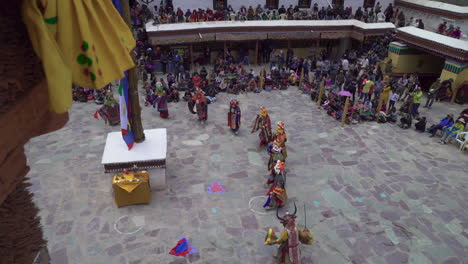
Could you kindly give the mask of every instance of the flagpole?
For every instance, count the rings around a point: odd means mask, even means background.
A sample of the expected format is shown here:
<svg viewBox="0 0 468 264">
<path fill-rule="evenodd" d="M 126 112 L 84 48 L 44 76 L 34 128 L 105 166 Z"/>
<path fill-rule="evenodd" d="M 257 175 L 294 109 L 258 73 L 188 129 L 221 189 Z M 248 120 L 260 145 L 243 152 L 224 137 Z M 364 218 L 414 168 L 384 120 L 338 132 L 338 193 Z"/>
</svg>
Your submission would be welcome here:
<svg viewBox="0 0 468 264">
<path fill-rule="evenodd" d="M 138 81 L 136 73 L 136 68 L 134 67 L 128 70 L 129 93 L 131 117 L 130 124 L 131 122 L 131 128 L 134 134 L 134 138 L 135 142 L 140 143 L 145 140 L 145 135 L 143 129 L 141 118 L 141 109 L 139 101 L 138 88 Z M 129 0 L 120 0 L 122 11 L 122 17 L 132 32 L 131 23 Z M 134 62 L 135 62 L 133 51 L 130 54 Z"/>
</svg>

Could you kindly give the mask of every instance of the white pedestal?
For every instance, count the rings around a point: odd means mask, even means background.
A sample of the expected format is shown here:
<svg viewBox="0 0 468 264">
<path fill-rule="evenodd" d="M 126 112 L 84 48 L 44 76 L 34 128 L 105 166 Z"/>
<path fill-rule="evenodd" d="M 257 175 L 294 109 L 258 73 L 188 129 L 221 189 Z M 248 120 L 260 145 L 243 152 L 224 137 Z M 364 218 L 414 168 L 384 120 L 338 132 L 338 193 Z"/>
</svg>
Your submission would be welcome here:
<svg viewBox="0 0 468 264">
<path fill-rule="evenodd" d="M 144 130 L 145 136 L 145 141 L 142 143 L 135 143 L 132 149 L 130 151 L 122 138 L 121 132 L 113 132 L 108 134 L 105 147 L 102 158 L 102 163 L 106 173 L 120 172 L 124 170 L 133 170 L 135 165 L 140 170 L 147 169 L 150 174 L 150 182 L 151 190 L 164 190 L 167 184 L 166 171 L 167 136 L 166 128 L 156 129 Z"/>
</svg>

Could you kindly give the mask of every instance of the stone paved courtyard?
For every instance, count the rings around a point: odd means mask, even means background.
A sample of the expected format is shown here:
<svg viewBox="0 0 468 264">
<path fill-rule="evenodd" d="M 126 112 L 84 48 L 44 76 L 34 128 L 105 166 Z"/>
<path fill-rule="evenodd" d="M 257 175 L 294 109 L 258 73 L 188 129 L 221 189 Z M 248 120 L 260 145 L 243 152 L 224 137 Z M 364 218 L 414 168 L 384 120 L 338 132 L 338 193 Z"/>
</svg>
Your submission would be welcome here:
<svg viewBox="0 0 468 264">
<path fill-rule="evenodd" d="M 29 175 L 36 202 L 39 207 L 45 234 L 53 262 L 58 264 L 191 263 L 224 264 L 233 263 L 274 263 L 272 256 L 277 247 L 262 245 L 267 231 L 272 226 L 277 232 L 283 229 L 273 213 L 262 210 L 266 190 L 263 186 L 268 173 L 266 167 L 268 156 L 266 150 L 257 148 L 259 136 L 250 133 L 250 127 L 261 105 L 268 107 L 272 122 L 285 121 L 288 138 L 287 187 L 290 199 L 286 210 L 291 210 L 293 200 L 298 206 L 298 225 L 304 225 L 303 204 L 307 206 L 307 224 L 316 239 L 313 245 L 302 248 L 302 263 L 326 264 L 355 263 L 463 264 L 468 260 L 468 166 L 468 153 L 460 153 L 455 145 L 440 145 L 437 140 L 410 130 L 403 130 L 393 125 L 372 123 L 349 126 L 343 129 L 297 89 L 236 96 L 241 101 L 242 125 L 239 136 L 232 135 L 226 124 L 226 113 L 231 95 L 220 94 L 216 103 L 209 105 L 209 119 L 205 125 L 199 124 L 195 116 L 189 113 L 185 102 L 169 104 L 170 118 L 163 121 L 154 109 L 143 106 L 144 127 L 148 129 L 164 127 L 168 128 L 168 187 L 166 191 L 153 192 L 151 204 L 116 208 L 111 189 L 111 175 L 104 174 L 100 161 L 107 133 L 120 128 L 107 126 L 92 117 L 98 106 L 93 103 L 75 103 L 70 111 L 70 122 L 59 131 L 31 140 L 26 147 L 31 171 Z M 200 253 L 185 258 L 167 254 L 181 236 L 187 237 Z M 458 114 L 462 108 L 454 105 L 437 104 L 428 116 L 429 120 L 438 120 L 448 112 Z M 224 194 L 208 194 L 205 189 L 216 179 L 227 189 Z"/>
</svg>

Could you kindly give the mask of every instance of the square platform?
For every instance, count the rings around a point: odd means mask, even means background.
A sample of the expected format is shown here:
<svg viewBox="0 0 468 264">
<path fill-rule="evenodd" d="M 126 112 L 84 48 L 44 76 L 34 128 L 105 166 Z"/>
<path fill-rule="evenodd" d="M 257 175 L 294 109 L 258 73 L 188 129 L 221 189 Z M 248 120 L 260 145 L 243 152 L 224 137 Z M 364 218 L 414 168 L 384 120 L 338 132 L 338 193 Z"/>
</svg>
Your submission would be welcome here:
<svg viewBox="0 0 468 264">
<path fill-rule="evenodd" d="M 166 188 L 166 164 L 167 142 L 167 132 L 165 128 L 156 129 L 144 130 L 145 136 L 145 141 L 141 143 L 135 143 L 132 149 L 129 150 L 122 137 L 121 132 L 114 132 L 108 133 L 105 147 L 102 158 L 102 163 L 104 167 L 105 173 L 110 173 L 121 172 L 125 170 L 134 170 L 135 165 L 140 170 L 147 169 L 150 175 L 150 182 L 151 190 L 162 190 Z"/>
</svg>

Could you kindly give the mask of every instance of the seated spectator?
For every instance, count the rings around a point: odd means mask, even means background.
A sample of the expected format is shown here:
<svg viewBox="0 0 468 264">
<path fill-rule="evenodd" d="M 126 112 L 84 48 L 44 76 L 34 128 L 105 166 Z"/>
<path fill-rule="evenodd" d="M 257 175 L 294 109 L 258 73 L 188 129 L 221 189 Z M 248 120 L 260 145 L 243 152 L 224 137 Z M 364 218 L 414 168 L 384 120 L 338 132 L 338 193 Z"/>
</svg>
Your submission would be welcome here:
<svg viewBox="0 0 468 264">
<path fill-rule="evenodd" d="M 455 29 L 453 24 L 450 24 L 448 29 L 445 30 L 444 34 L 448 36 L 452 33 L 454 29 Z"/>
<path fill-rule="evenodd" d="M 228 87 L 228 80 L 226 79 L 224 79 L 219 86 L 219 90 L 222 92 L 226 92 Z"/>
<path fill-rule="evenodd" d="M 441 34 L 445 34 L 445 32 L 447 29 L 447 23 L 445 20 L 443 23 L 439 24 L 438 28 L 437 33 Z"/>
<path fill-rule="evenodd" d="M 455 38 L 460 39 L 461 35 L 461 31 L 459 25 L 457 28 L 452 31 L 449 35 L 451 37 Z"/>
<path fill-rule="evenodd" d="M 259 90 L 257 86 L 257 82 L 256 84 L 255 78 L 251 77 L 251 78 L 248 84 L 249 90 L 250 91 L 258 91 L 256 90 L 260 91 Z"/>
<path fill-rule="evenodd" d="M 177 89 L 175 84 L 173 84 L 171 88 L 171 90 L 168 98 L 168 102 L 179 102 L 180 99 L 178 90 Z"/>
<path fill-rule="evenodd" d="M 387 121 L 391 123 L 396 123 L 398 119 L 397 111 L 396 107 L 392 107 L 389 112 L 387 116 Z"/>
<path fill-rule="evenodd" d="M 409 129 L 411 127 L 412 121 L 412 117 L 410 113 L 404 113 L 402 119 L 401 117 L 399 126 L 404 129 Z"/>
<path fill-rule="evenodd" d="M 415 130 L 421 132 L 425 132 L 426 126 L 426 119 L 427 118 L 423 117 L 422 118 L 421 117 L 417 123 L 415 123 Z"/>
<path fill-rule="evenodd" d="M 438 130 L 444 130 L 447 128 L 451 127 L 454 123 L 453 116 L 452 114 L 448 114 L 447 117 L 443 118 L 439 123 L 440 124 L 435 124 L 431 126 L 428 130 L 429 133 L 431 134 L 430 137 L 434 137 Z"/>
<path fill-rule="evenodd" d="M 464 130 L 466 121 L 462 118 L 461 118 L 452 126 L 444 130 L 444 134 L 441 139 L 440 143 L 443 144 L 445 144 L 450 143 L 452 138 L 456 137 L 456 135 Z"/>
<path fill-rule="evenodd" d="M 185 92 L 184 96 L 183 97 L 184 101 L 188 101 L 192 99 L 193 96 L 190 90 L 191 89 L 187 89 Z"/>
</svg>

